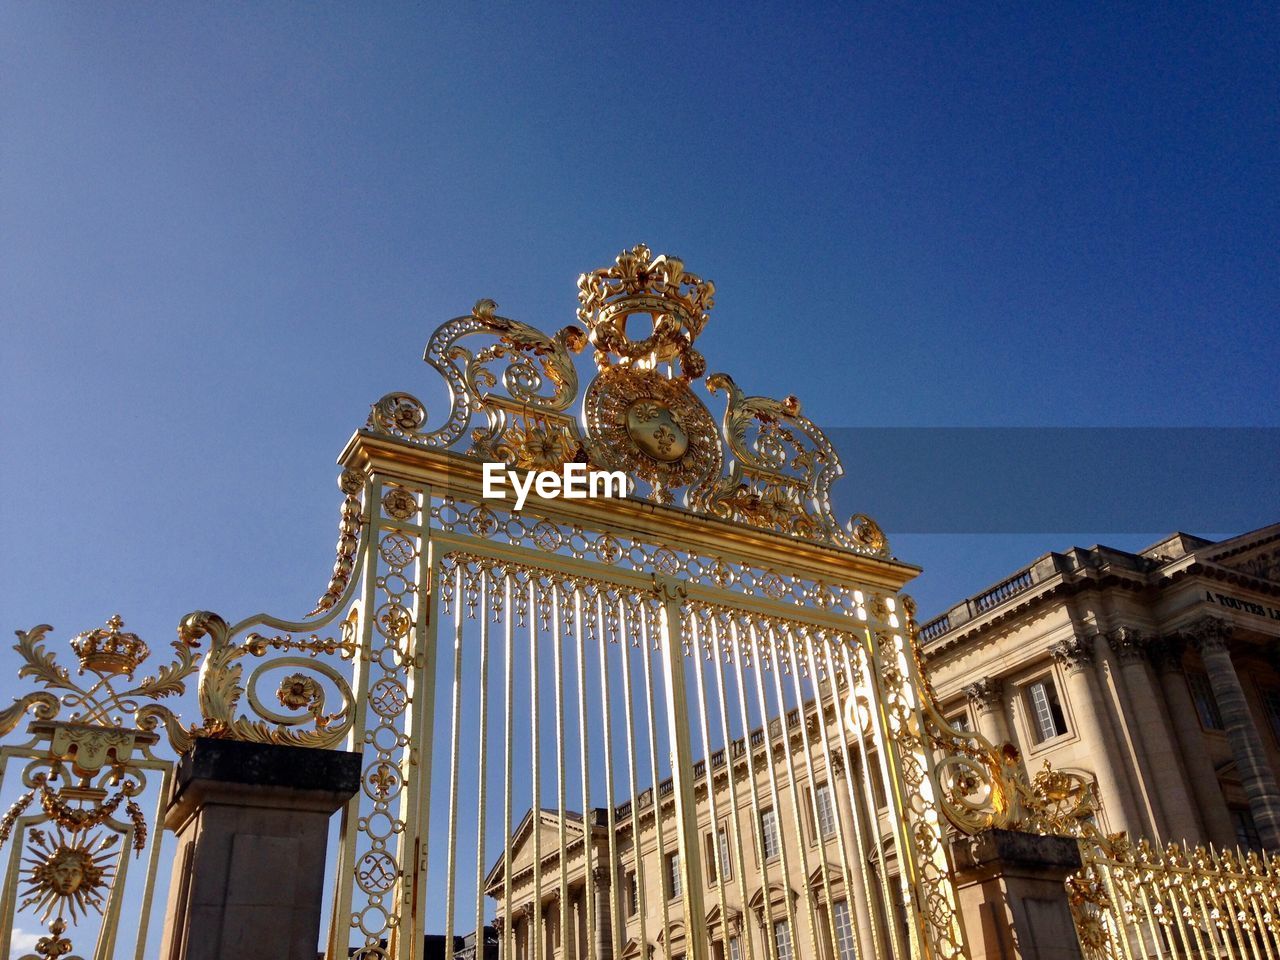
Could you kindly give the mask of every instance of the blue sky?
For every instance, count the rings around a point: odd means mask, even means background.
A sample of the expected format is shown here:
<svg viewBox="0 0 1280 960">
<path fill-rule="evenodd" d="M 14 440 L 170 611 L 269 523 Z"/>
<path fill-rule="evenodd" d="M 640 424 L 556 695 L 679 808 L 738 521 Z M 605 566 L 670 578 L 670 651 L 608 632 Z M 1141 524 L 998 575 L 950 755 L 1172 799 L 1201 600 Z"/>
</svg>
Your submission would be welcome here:
<svg viewBox="0 0 1280 960">
<path fill-rule="evenodd" d="M 1277 393 L 1277 15 L 1273 5 L 1126 6 L 688 6 L 664 13 L 530 3 L 451 9 L 435 5 L 9 5 L 0 7 L 5 82 L 0 90 L 0 303 L 6 332 L 0 392 L 5 441 L 0 619 L 11 628 L 47 620 L 72 633 L 117 610 L 157 643 L 187 609 L 303 611 L 324 582 L 337 518 L 333 459 L 372 401 L 393 387 L 419 391 L 443 414 L 434 374 L 417 359 L 432 328 L 488 295 L 509 315 L 553 329 L 571 320 L 576 275 L 642 239 L 718 282 L 718 304 L 701 343 L 713 369 L 730 371 L 750 393 L 801 395 L 809 416 L 825 426 L 1278 426 Z M 928 568 L 917 589 L 925 613 L 981 588 L 1044 550 L 1109 536 L 1106 530 L 1043 537 L 899 537 L 897 553 Z M 1182 523 L 1170 515 L 1162 529 L 1108 538 L 1132 548 Z"/>
<path fill-rule="evenodd" d="M 431 330 L 489 296 L 510 316 L 554 330 L 573 319 L 576 276 L 642 239 L 717 282 L 717 306 L 699 347 L 750 393 L 801 396 L 807 415 L 827 427 L 1277 427 L 1280 76 L 1275 65 L 1280 18 L 1274 5 L 688 5 L 644 10 L 555 4 L 185 4 L 0 4 L 0 414 L 5 450 L 0 479 L 0 624 L 6 630 L 53 622 L 55 644 L 117 611 L 157 649 L 189 609 L 302 614 L 326 584 L 337 522 L 336 455 L 379 395 L 408 388 L 443 416 L 443 391 L 418 357 Z M 1043 552 L 1099 540 L 1134 550 L 1186 522 L 1174 514 L 1149 533 L 1098 530 L 977 536 L 912 533 L 893 540 L 898 555 L 927 569 L 914 591 L 926 616 L 990 584 Z M 857 510 L 857 472 L 894 475 L 894 463 L 859 464 L 840 501 Z M 1178 476 L 1150 477 L 1153 499 L 1178 490 Z M 1097 483 L 1081 497 L 1106 497 L 1108 465 L 1099 463 Z M 1261 498 L 1257 525 L 1278 519 L 1274 498 Z"/>
</svg>

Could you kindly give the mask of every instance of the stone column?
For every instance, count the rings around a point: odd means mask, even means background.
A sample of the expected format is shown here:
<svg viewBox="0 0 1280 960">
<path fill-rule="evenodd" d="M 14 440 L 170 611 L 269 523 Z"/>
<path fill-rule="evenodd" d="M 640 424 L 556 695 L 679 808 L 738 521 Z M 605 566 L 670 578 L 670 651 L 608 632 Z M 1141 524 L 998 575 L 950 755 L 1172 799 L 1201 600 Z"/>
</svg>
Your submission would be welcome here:
<svg viewBox="0 0 1280 960">
<path fill-rule="evenodd" d="M 1250 714 L 1245 695 L 1226 645 L 1232 626 L 1219 618 L 1205 617 L 1192 626 L 1191 634 L 1203 660 L 1210 685 L 1219 708 L 1237 768 L 1263 845 L 1270 849 L 1280 848 L 1280 787 L 1270 766 L 1254 720 Z"/>
<path fill-rule="evenodd" d="M 1068 640 L 1057 643 L 1051 649 L 1052 656 L 1064 669 L 1072 718 L 1082 742 L 1093 759 L 1101 803 L 1111 831 L 1127 831 L 1134 836 L 1143 836 L 1142 821 L 1132 804 L 1132 800 L 1116 761 L 1111 740 L 1104 727 L 1105 703 L 1099 692 L 1094 671 L 1093 638 L 1077 634 Z"/>
<path fill-rule="evenodd" d="M 165 816 L 165 827 L 177 833 L 178 843 L 166 918 L 166 960 L 315 960 L 319 942 L 329 818 L 355 794 L 360 784 L 361 756 L 355 753 L 202 738 L 178 762 L 174 794 Z"/>
<path fill-rule="evenodd" d="M 1196 841 L 1226 847 L 1233 846 L 1237 841 L 1214 765 L 1205 748 L 1205 738 L 1199 722 L 1198 714 L 1187 685 L 1183 663 L 1185 641 L 1174 635 L 1155 642 L 1149 648 L 1165 699 L 1171 724 L 1205 833 Z"/>
<path fill-rule="evenodd" d="M 986 676 L 964 687 L 963 692 L 975 709 L 978 731 L 998 749 L 1005 743 L 1011 740 L 1010 728 L 1005 711 L 1004 700 L 1004 681 L 999 678 Z"/>
<path fill-rule="evenodd" d="M 1081 950 L 1063 884 L 1068 876 L 1082 866 L 1077 842 L 1071 838 L 992 829 L 954 841 L 952 848 L 958 897 L 972 960 L 1080 960 Z"/>
<path fill-rule="evenodd" d="M 1203 834 L 1180 758 L 1170 734 L 1168 720 L 1163 711 L 1148 672 L 1147 662 L 1147 639 L 1133 628 L 1121 627 L 1110 632 L 1106 637 L 1119 663 L 1130 714 L 1142 749 L 1140 761 L 1143 775 L 1150 778 L 1155 788 L 1150 795 L 1159 813 L 1157 836 L 1150 838 L 1163 843 L 1177 841 L 1185 846 L 1187 841 L 1196 842 Z"/>
<path fill-rule="evenodd" d="M 594 900 L 593 908 L 595 912 L 595 955 L 601 960 L 612 960 L 612 873 L 610 868 L 602 866 L 593 867 L 592 878 L 594 882 L 591 887 Z"/>
</svg>

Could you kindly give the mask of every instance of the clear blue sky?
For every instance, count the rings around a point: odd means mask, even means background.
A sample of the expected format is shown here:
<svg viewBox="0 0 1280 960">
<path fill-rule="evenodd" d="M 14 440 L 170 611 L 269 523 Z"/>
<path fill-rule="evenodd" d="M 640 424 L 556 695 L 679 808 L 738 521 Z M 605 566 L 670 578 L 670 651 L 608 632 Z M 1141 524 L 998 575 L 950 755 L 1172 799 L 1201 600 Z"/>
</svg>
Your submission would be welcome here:
<svg viewBox="0 0 1280 960">
<path fill-rule="evenodd" d="M 9 4 L 0 5 L 0 310 L 3 316 L 0 622 L 6 631 L 50 620 L 62 639 L 118 610 L 157 647 L 187 610 L 304 612 L 326 582 L 337 518 L 334 458 L 373 400 L 394 387 L 417 391 L 444 413 L 434 374 L 417 359 L 432 328 L 488 295 L 509 315 L 553 329 L 572 319 L 576 275 L 642 239 L 717 281 L 719 301 L 701 344 L 713 369 L 730 371 L 750 393 L 799 394 L 813 419 L 829 426 L 1277 425 L 1279 27 L 1275 4 L 842 6 L 730 4 L 645 10 L 534 3 L 471 5 L 464 13 L 435 4 Z M 983 587 L 1042 552 L 1100 538 L 1131 549 L 1183 523 L 1175 516 L 1149 535 L 899 537 L 896 552 L 928 569 L 917 590 L 925 614 Z"/>
<path fill-rule="evenodd" d="M 555 330 L 573 318 L 576 276 L 642 239 L 718 283 L 717 308 L 699 346 L 750 393 L 800 395 L 811 418 L 827 426 L 1278 426 L 1280 23 L 1275 5 L 758 5 L 607 7 L 545 3 L 437 4 L 0 3 L 0 532 L 0 628 L 55 624 L 55 645 L 117 611 L 157 649 L 189 609 L 302 614 L 325 585 L 336 531 L 335 456 L 375 399 L 393 388 L 417 391 L 443 416 L 442 391 L 418 357 L 431 330 L 487 295 L 508 315 Z M 1185 522 L 1173 514 L 1149 535 L 1101 530 L 1009 536 L 898 536 L 896 553 L 927 568 L 915 591 L 927 616 L 1047 551 L 1101 540 L 1132 550 Z M 14 691 L 9 655 L 1 651 L 0 695 Z M 1106 464 L 1080 494 L 1106 497 Z M 1259 525 L 1277 517 L 1275 503 L 1259 504 Z M 1156 498 L 1178 477 L 1151 478 Z"/>
</svg>

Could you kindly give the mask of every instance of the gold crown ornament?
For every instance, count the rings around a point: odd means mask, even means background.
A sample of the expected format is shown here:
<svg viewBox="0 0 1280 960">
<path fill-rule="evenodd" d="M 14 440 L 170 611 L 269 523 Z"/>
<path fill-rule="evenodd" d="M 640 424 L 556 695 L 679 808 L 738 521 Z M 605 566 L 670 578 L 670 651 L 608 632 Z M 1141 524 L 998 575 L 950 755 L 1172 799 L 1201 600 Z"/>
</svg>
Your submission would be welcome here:
<svg viewBox="0 0 1280 960">
<path fill-rule="evenodd" d="M 70 643 L 80 662 L 80 673 L 89 670 L 103 676 L 115 674 L 132 676 L 138 665 L 148 657 L 150 652 L 146 643 L 135 634 L 122 631 L 125 622 L 116 614 L 108 619 L 105 627 L 83 632 L 74 637 Z"/>
<path fill-rule="evenodd" d="M 580 275 L 578 320 L 587 328 L 589 341 L 595 348 L 595 360 L 601 371 L 616 359 L 620 365 L 644 369 L 679 360 L 682 380 L 698 379 L 705 373 L 705 359 L 691 346 L 708 321 L 708 312 L 714 303 L 714 284 L 684 270 L 683 262 L 675 256 L 654 255 L 646 245 L 640 244 L 617 255 L 614 266 Z M 652 331 L 638 338 L 634 328 L 642 315 L 652 324 Z"/>
</svg>

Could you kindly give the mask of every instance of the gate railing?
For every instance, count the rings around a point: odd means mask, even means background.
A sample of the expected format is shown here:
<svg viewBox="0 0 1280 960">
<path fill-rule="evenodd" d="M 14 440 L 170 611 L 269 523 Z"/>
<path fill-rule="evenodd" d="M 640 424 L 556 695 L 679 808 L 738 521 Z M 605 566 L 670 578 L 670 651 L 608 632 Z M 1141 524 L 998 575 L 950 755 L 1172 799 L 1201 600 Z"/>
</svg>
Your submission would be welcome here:
<svg viewBox="0 0 1280 960">
<path fill-rule="evenodd" d="M 1161 850 L 1144 841 L 1134 844 L 1117 840 L 1105 845 L 1082 840 L 1083 867 L 1067 884 L 1072 912 L 1086 960 L 1144 960 L 1148 958 L 1230 958 L 1234 960 L 1272 960 L 1280 955 L 1280 876 L 1273 861 L 1264 854 L 1198 847 L 1185 851 L 1175 843 Z"/>
</svg>

